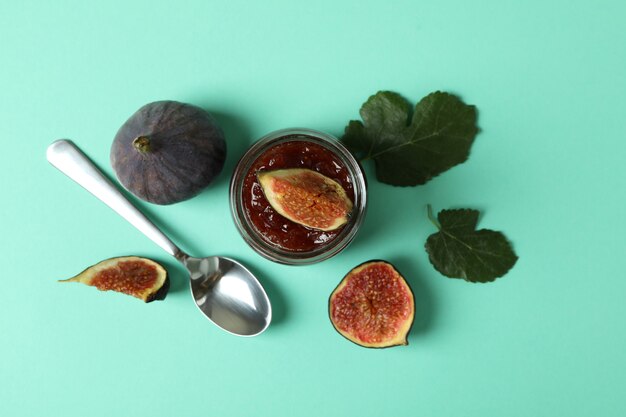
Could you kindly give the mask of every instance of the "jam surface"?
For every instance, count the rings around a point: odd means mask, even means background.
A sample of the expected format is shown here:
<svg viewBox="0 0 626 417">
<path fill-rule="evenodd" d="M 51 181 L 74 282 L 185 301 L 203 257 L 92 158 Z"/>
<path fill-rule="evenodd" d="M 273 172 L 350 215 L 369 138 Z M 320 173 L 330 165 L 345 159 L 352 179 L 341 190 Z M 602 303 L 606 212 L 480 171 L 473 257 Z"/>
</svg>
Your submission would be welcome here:
<svg viewBox="0 0 626 417">
<path fill-rule="evenodd" d="M 252 226 L 264 240 L 287 251 L 302 252 L 314 250 L 331 242 L 340 234 L 343 228 L 330 231 L 324 231 L 312 229 L 291 221 L 276 212 L 268 202 L 257 179 L 257 172 L 290 168 L 305 168 L 316 171 L 338 182 L 343 187 L 351 201 L 354 202 L 354 188 L 351 176 L 348 170 L 339 158 L 331 151 L 320 145 L 304 140 L 295 140 L 275 145 L 264 152 L 254 161 L 243 182 L 242 199 L 245 213 Z"/>
</svg>

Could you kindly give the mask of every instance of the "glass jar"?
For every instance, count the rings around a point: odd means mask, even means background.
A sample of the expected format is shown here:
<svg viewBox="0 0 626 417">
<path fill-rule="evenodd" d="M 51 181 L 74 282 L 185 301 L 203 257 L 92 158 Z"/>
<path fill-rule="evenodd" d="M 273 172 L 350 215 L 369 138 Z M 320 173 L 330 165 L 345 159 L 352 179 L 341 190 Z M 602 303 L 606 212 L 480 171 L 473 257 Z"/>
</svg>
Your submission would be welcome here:
<svg viewBox="0 0 626 417">
<path fill-rule="evenodd" d="M 273 132 L 263 137 L 251 146 L 237 164 L 230 185 L 230 207 L 235 224 L 246 243 L 258 253 L 268 259 L 282 264 L 297 265 L 311 264 L 330 258 L 343 250 L 354 238 L 365 217 L 367 197 L 365 176 L 359 163 L 345 147 L 334 137 L 323 132 L 302 128 L 292 128 Z M 274 211 L 266 200 L 256 179 L 258 169 L 308 168 L 317 171 L 339 182 L 353 200 L 353 207 L 347 223 L 335 231 L 325 232 L 308 228 L 290 221 Z M 300 239 L 302 246 L 295 247 L 296 239 Z M 250 215 L 255 215 L 255 221 L 251 219 Z"/>
</svg>

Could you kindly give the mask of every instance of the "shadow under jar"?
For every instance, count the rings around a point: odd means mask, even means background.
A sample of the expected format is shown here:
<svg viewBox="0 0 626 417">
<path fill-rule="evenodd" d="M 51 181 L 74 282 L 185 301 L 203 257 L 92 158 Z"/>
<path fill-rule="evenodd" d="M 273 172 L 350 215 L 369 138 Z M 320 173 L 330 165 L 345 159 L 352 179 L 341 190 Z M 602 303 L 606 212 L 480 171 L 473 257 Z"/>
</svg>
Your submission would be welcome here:
<svg viewBox="0 0 626 417">
<path fill-rule="evenodd" d="M 365 217 L 366 205 L 366 180 L 360 165 L 347 149 L 334 137 L 325 133 L 309 129 L 298 128 L 281 130 L 270 133 L 252 145 L 237 164 L 230 185 L 230 206 L 235 223 L 244 240 L 259 254 L 275 262 L 292 265 L 301 265 L 315 263 L 330 258 L 344 249 L 354 238 Z M 274 210 L 266 198 L 257 178 L 257 173 L 261 171 L 269 171 L 290 168 L 306 168 L 317 172 L 336 181 L 343 187 L 353 204 L 347 223 L 335 230 L 325 231 L 310 228 L 289 220 Z"/>
</svg>

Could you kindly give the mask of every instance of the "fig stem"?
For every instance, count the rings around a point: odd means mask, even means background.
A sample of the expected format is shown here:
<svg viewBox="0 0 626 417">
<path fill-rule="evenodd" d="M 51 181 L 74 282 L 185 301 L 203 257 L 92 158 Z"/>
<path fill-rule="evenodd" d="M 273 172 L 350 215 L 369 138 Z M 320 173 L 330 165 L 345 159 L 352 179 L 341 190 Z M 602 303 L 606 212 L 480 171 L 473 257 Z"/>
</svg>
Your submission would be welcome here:
<svg viewBox="0 0 626 417">
<path fill-rule="evenodd" d="M 151 145 L 149 137 L 145 136 L 138 136 L 138 137 L 134 139 L 132 143 L 135 149 L 142 153 L 147 153 L 151 151 Z"/>
<path fill-rule="evenodd" d="M 433 214 L 432 207 L 430 204 L 427 204 L 427 212 L 429 220 L 437 227 L 437 229 L 441 230 L 441 226 Z"/>
</svg>

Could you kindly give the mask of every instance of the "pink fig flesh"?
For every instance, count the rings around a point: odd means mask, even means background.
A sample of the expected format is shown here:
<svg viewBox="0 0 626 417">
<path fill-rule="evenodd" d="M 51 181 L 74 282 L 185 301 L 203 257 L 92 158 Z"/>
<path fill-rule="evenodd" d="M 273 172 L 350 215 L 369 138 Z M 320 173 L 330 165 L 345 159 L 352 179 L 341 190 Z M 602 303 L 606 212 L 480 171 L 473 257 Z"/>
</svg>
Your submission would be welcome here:
<svg viewBox="0 0 626 417">
<path fill-rule="evenodd" d="M 315 171 L 301 168 L 292 168 L 270 171 L 257 172 L 257 177 L 267 199 L 273 209 L 281 215 L 294 222 L 313 229 L 325 231 L 336 230 L 348 222 L 353 205 L 342 186 L 338 182 Z"/>
</svg>

